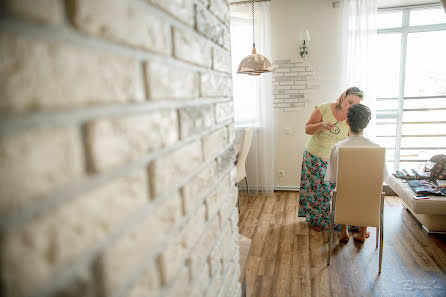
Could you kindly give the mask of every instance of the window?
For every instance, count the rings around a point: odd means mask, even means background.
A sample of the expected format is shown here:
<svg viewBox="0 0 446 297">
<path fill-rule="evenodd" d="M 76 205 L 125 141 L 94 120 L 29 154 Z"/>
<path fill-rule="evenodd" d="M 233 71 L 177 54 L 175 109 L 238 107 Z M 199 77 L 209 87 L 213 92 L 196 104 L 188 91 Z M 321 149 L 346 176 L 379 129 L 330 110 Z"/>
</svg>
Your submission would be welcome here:
<svg viewBox="0 0 446 297">
<path fill-rule="evenodd" d="M 414 168 L 422 169 L 425 162 L 434 155 L 446 152 L 446 15 L 442 7 L 437 4 L 428 6 L 412 7 L 379 11 L 378 18 L 379 72 L 377 79 L 378 85 L 376 106 L 377 122 L 377 140 L 379 144 L 387 148 L 387 166 L 389 171 Z"/>
</svg>

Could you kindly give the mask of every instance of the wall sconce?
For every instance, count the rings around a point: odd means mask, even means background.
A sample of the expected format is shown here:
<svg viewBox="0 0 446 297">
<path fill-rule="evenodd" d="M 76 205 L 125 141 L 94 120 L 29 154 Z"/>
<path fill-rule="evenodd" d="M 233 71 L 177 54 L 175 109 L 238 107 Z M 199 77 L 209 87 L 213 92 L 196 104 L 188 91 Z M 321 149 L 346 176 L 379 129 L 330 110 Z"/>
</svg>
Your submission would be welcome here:
<svg viewBox="0 0 446 297">
<path fill-rule="evenodd" d="M 310 39 L 310 34 L 307 28 L 305 31 L 301 32 L 300 35 L 300 40 L 302 40 L 302 44 L 299 49 L 299 53 L 302 58 L 305 59 L 308 54 L 308 45 L 306 45 L 306 41 L 309 41 Z"/>
</svg>

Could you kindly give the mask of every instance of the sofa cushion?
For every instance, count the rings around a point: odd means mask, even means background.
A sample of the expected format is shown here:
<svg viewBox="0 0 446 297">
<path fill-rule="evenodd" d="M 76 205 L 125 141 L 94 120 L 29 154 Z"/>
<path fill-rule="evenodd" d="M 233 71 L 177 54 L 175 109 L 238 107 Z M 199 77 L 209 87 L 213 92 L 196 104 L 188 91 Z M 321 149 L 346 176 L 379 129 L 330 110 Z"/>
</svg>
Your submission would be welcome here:
<svg viewBox="0 0 446 297">
<path fill-rule="evenodd" d="M 389 176 L 386 180 L 386 182 L 397 194 L 404 203 L 413 213 L 420 214 L 446 215 L 446 196 L 429 196 L 429 199 L 423 199 L 417 200 L 412 197 L 417 194 L 410 188 L 408 184 L 403 182 L 404 180 L 397 178 L 393 176 Z"/>
</svg>

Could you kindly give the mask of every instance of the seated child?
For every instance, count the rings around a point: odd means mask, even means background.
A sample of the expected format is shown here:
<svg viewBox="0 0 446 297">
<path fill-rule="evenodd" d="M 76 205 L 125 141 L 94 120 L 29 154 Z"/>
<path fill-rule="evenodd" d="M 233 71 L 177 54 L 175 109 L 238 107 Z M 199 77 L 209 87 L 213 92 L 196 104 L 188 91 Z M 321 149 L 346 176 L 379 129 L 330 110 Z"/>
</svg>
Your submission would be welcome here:
<svg viewBox="0 0 446 297">
<path fill-rule="evenodd" d="M 339 142 L 334 145 L 327 163 L 327 169 L 325 179 L 327 181 L 336 182 L 337 172 L 337 160 L 339 148 L 341 146 L 380 146 L 362 135 L 363 131 L 367 126 L 371 118 L 371 113 L 369 108 L 362 104 L 354 104 L 349 109 L 347 113 L 347 123 L 349 126 L 349 135 L 346 139 Z M 361 226 L 359 229 L 359 234 L 354 237 L 354 239 L 363 243 L 369 235 L 367 231 L 367 226 Z M 340 242 L 348 242 L 349 238 L 346 227 L 345 225 L 341 225 L 341 233 Z M 388 176 L 387 171 L 384 165 L 384 179 Z"/>
</svg>

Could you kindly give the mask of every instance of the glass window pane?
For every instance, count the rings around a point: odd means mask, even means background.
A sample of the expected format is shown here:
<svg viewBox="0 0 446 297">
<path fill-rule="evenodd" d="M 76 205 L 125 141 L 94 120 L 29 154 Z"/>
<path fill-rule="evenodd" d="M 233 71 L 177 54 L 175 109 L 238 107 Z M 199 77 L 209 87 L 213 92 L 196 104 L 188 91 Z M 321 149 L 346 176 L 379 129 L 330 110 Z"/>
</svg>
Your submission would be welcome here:
<svg viewBox="0 0 446 297">
<path fill-rule="evenodd" d="M 398 95 L 400 64 L 400 55 L 401 37 L 401 33 L 393 33 L 391 34 L 378 34 L 378 49 L 377 56 L 381 58 L 378 59 L 378 69 L 385 69 L 385 71 L 380 71 L 376 77 L 376 81 L 379 88 L 377 88 L 377 98 L 397 98 Z"/>
<path fill-rule="evenodd" d="M 419 122 L 438 121 L 444 121 L 446 118 L 446 111 L 444 110 L 433 110 L 429 111 L 404 111 L 403 114 L 403 122 Z"/>
<path fill-rule="evenodd" d="M 395 137 L 376 137 L 376 139 L 374 139 L 375 142 L 381 146 L 386 148 L 387 149 L 394 149 L 395 147 Z"/>
<path fill-rule="evenodd" d="M 437 7 L 433 8 L 427 8 L 412 10 L 410 13 L 410 26 L 428 25 L 446 23 L 446 14 L 443 8 L 441 7 Z"/>
<path fill-rule="evenodd" d="M 446 94 L 446 59 L 443 57 L 446 52 L 446 30 L 442 31 L 437 31 L 414 33 L 408 34 L 406 71 L 405 92 L 405 97 L 430 96 L 442 96 Z"/>
<path fill-rule="evenodd" d="M 446 108 L 446 97 L 442 97 L 444 98 L 436 98 L 428 99 L 430 98 L 409 99 L 405 99 L 404 102 L 404 109 L 426 108 Z"/>
<path fill-rule="evenodd" d="M 424 149 L 420 150 L 406 149 L 402 149 L 400 154 L 401 156 L 401 160 L 423 160 L 427 161 L 428 160 L 433 156 L 439 154 L 444 154 L 444 150 L 438 149 Z"/>
<path fill-rule="evenodd" d="M 403 136 L 412 135 L 435 135 L 446 134 L 446 124 L 444 123 L 438 123 L 434 124 L 403 124 L 402 127 L 402 134 Z"/>
<path fill-rule="evenodd" d="M 401 142 L 401 147 L 404 148 L 413 148 L 426 147 L 430 147 L 437 148 L 446 147 L 446 137 L 402 137 Z"/>
<path fill-rule="evenodd" d="M 423 171 L 425 163 L 426 162 L 407 162 L 401 161 L 400 164 L 400 170 L 403 169 L 407 169 L 410 173 L 411 171 L 409 170 L 414 169 L 418 171 Z"/>
<path fill-rule="evenodd" d="M 395 136 L 396 134 L 396 124 L 386 124 L 380 125 L 376 125 L 375 129 L 377 137 L 382 136 Z"/>
<path fill-rule="evenodd" d="M 402 11 L 390 11 L 388 12 L 379 12 L 377 16 L 377 28 L 380 29 L 390 28 L 401 27 L 402 25 L 402 15 L 403 17 Z"/>
<path fill-rule="evenodd" d="M 376 101 L 376 105 L 375 109 L 378 114 L 380 112 L 378 111 L 387 110 L 397 110 L 398 106 L 398 102 L 397 98 L 385 99 L 381 99 L 381 98 Z"/>
</svg>

